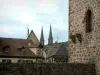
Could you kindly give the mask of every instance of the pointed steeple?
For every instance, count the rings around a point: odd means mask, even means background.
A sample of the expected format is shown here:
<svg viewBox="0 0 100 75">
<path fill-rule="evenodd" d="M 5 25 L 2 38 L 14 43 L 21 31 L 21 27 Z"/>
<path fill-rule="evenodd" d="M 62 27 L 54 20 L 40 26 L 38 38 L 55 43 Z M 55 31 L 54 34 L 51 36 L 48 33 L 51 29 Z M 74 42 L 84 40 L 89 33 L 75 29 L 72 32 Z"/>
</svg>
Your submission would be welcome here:
<svg viewBox="0 0 100 75">
<path fill-rule="evenodd" d="M 29 27 L 27 30 L 27 38 L 29 35 Z"/>
<path fill-rule="evenodd" d="M 48 45 L 52 45 L 53 43 L 52 31 L 51 25 L 50 23 L 50 28 L 48 41 Z"/>
<path fill-rule="evenodd" d="M 44 46 L 44 38 L 43 29 L 43 25 L 41 31 L 40 43 Z"/>
<path fill-rule="evenodd" d="M 25 28 L 27 28 L 27 38 L 29 35 L 29 25 Z"/>
</svg>

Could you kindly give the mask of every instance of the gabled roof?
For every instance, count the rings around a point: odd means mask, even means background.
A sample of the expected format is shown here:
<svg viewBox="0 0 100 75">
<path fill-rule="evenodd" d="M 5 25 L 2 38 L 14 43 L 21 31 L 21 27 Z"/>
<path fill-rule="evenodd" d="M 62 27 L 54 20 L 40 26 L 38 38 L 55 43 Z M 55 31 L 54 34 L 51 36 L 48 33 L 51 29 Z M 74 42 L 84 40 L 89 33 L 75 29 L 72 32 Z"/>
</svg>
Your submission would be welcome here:
<svg viewBox="0 0 100 75">
<path fill-rule="evenodd" d="M 23 48 L 24 50 L 23 57 L 33 57 L 31 58 L 36 57 L 37 57 L 29 48 L 28 44 L 30 43 L 31 44 L 30 47 L 38 47 L 32 43 L 32 41 L 25 39 L 9 38 L 0 38 L 0 57 L 4 57 L 6 56 L 10 57 L 8 56 L 13 57 L 21 57 L 21 51 L 23 51 L 19 49 Z M 7 51 L 6 53 L 4 48 L 5 48 L 8 47 L 9 49 L 8 53 Z"/>
<path fill-rule="evenodd" d="M 39 42 L 39 41 L 34 32 L 33 31 L 32 29 L 27 39 L 32 40 L 32 41 L 34 44 L 38 44 Z"/>
<path fill-rule="evenodd" d="M 57 47 L 52 47 L 50 51 L 48 52 L 47 57 L 48 58 L 54 56 L 67 56 L 68 54 L 66 47 L 65 48 L 63 44 L 61 44 Z"/>
</svg>

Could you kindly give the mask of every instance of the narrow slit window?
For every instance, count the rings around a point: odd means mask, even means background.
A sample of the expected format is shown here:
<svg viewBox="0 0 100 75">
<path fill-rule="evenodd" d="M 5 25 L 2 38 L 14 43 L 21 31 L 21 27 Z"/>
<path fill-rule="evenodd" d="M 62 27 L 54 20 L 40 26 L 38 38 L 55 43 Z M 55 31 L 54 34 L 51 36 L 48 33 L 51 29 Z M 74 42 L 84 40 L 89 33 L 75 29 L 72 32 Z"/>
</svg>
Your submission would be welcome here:
<svg viewBox="0 0 100 75">
<path fill-rule="evenodd" d="M 88 10 L 86 14 L 86 33 L 93 31 L 92 30 L 92 15 L 91 10 Z"/>
</svg>

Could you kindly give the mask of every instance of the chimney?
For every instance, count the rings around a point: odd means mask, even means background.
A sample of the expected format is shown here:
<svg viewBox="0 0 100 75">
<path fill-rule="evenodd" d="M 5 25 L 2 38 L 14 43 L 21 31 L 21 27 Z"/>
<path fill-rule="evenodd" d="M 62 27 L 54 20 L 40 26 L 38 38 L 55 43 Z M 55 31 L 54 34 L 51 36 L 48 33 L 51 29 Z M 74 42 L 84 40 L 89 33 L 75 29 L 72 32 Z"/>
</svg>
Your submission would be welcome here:
<svg viewBox="0 0 100 75">
<path fill-rule="evenodd" d="M 59 45 L 60 44 L 56 41 L 54 45 L 54 48 L 57 48 Z"/>
</svg>

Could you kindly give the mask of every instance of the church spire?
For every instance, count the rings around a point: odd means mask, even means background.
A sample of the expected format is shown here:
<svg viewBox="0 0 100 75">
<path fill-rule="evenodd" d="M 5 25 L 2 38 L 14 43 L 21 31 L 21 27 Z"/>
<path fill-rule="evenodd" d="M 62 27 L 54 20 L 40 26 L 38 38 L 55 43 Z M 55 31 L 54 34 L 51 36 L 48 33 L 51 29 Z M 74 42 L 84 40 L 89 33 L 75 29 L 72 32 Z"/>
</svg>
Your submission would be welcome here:
<svg viewBox="0 0 100 75">
<path fill-rule="evenodd" d="M 45 46 L 44 45 L 44 36 L 43 31 L 43 27 L 42 25 L 41 34 L 40 41 L 41 45 Z"/>
<path fill-rule="evenodd" d="M 29 27 L 27 30 L 27 38 L 29 35 Z"/>
<path fill-rule="evenodd" d="M 48 45 L 52 45 L 53 43 L 52 31 L 51 25 L 50 23 L 50 28 L 48 41 Z"/>
<path fill-rule="evenodd" d="M 29 24 L 27 27 L 27 38 L 29 35 Z"/>
</svg>

